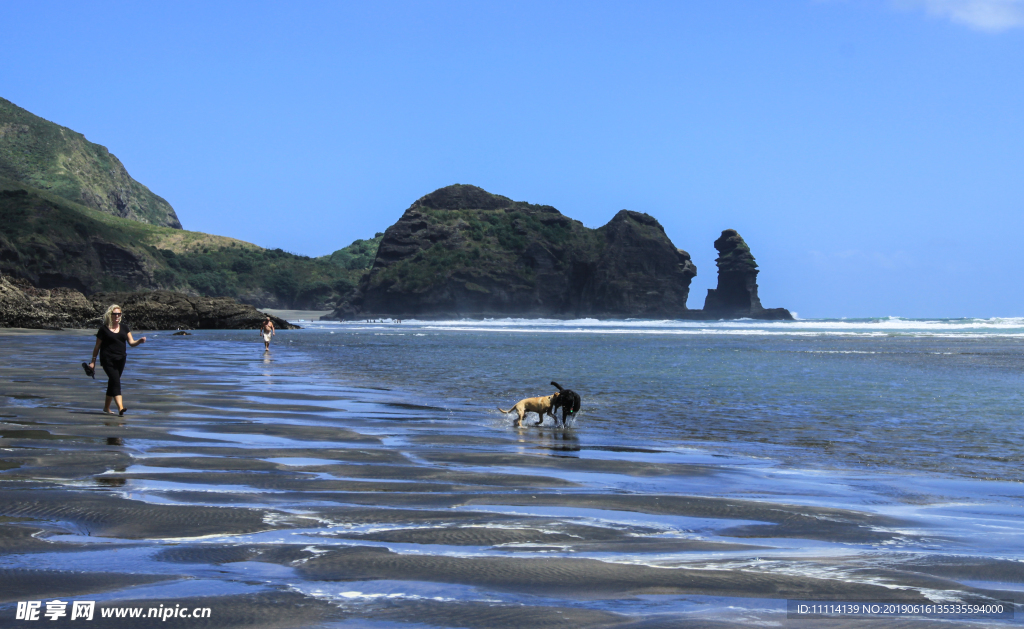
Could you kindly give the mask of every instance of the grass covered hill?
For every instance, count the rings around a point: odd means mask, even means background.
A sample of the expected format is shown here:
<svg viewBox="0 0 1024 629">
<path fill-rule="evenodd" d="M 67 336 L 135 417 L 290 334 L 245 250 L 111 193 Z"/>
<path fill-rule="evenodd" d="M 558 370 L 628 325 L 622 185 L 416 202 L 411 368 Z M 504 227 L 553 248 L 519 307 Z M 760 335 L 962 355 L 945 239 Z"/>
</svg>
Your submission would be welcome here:
<svg viewBox="0 0 1024 629">
<path fill-rule="evenodd" d="M 0 97 L 0 176 L 23 183 L 34 188 L 47 191 L 59 197 L 111 215 L 156 225 L 181 229 L 181 224 L 169 203 L 129 176 L 121 162 L 103 146 L 88 141 L 82 134 L 48 121 Z"/>
<path fill-rule="evenodd" d="M 359 291 L 334 314 L 339 318 L 386 315 L 403 317 L 516 316 L 673 316 L 685 312 L 690 281 L 697 271 L 688 254 L 674 246 L 654 217 L 624 209 L 602 228 L 590 229 L 549 206 L 518 202 L 469 185 L 452 185 L 418 199 L 395 224 L 386 230 L 370 272 L 362 279 Z"/>
<path fill-rule="evenodd" d="M 124 291 L 164 289 L 212 297 L 232 297 L 259 307 L 310 309 L 331 309 L 351 295 L 371 264 L 382 234 L 319 258 L 306 257 L 229 238 L 159 226 L 121 218 L 69 201 L 51 191 L 40 190 L 9 179 L 0 179 L 0 273 L 24 279 L 41 288 L 68 287 L 90 294 L 100 291 Z"/>
</svg>

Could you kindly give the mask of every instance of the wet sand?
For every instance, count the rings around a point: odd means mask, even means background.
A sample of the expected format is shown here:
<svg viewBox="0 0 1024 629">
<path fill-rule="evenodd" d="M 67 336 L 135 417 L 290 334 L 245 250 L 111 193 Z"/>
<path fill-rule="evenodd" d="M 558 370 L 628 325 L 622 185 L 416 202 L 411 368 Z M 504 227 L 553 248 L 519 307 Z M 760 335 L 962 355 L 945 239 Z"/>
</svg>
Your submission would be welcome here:
<svg viewBox="0 0 1024 629">
<path fill-rule="evenodd" d="M 508 426 L 504 418 L 474 407 L 405 399 L 401 391 L 359 388 L 337 380 L 310 380 L 298 356 L 264 357 L 249 339 L 206 342 L 200 332 L 181 339 L 158 333 L 146 352 L 131 352 L 124 380 L 128 414 L 122 418 L 101 414 L 103 383 L 83 377 L 78 363 L 90 348 L 81 335 L 4 333 L 0 338 L 5 357 L 0 367 L 0 625 L 14 624 L 15 602 L 55 598 L 96 601 L 99 607 L 164 604 L 211 607 L 210 620 L 136 621 L 132 626 L 298 627 L 554 627 L 925 626 L 925 620 L 787 621 L 786 599 L 938 601 L 1013 600 L 1024 581 L 1019 561 L 929 552 L 942 533 L 913 514 L 793 500 L 793 488 L 772 487 L 732 463 L 651 448 L 592 443 L 578 431 Z M 126 626 L 125 621 L 96 619 L 89 626 Z M 943 626 L 992 626 L 959 620 Z"/>
</svg>

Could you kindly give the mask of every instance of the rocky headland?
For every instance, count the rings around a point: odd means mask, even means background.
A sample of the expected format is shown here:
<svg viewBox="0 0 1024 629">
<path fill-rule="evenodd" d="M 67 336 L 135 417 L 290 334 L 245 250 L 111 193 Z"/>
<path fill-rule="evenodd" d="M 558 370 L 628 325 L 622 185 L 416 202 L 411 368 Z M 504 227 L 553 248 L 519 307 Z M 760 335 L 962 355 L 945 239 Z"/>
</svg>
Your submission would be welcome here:
<svg viewBox="0 0 1024 629">
<path fill-rule="evenodd" d="M 774 319 L 793 318 L 785 309 L 762 309 L 756 293 L 756 267 L 745 243 L 738 239 L 750 260 L 736 261 L 741 265 L 753 264 L 753 274 L 733 277 L 731 250 L 723 254 L 726 270 L 719 261 L 721 299 L 704 310 L 689 310 L 686 305 L 690 284 L 697 271 L 688 253 L 674 245 L 656 219 L 646 214 L 623 209 L 601 228 L 589 229 L 550 206 L 515 201 L 470 185 L 453 185 L 438 190 L 414 202 L 397 222 L 385 231 L 372 266 L 354 291 L 328 318 L 347 319 L 382 317 L 413 318 L 547 317 L 556 318 L 665 318 L 710 319 L 748 317 Z M 738 304 L 737 280 L 752 298 L 745 309 Z"/>
<path fill-rule="evenodd" d="M 27 287 L 52 293 L 25 293 L 26 298 L 55 304 L 53 313 L 42 306 L 0 313 L 0 321 L 34 321 L 45 327 L 78 326 L 84 317 L 76 303 L 90 303 L 105 293 L 149 295 L 141 303 L 163 304 L 143 325 L 162 328 L 235 327 L 252 315 L 221 306 L 211 309 L 204 300 L 219 298 L 263 308 L 298 310 L 333 310 L 334 319 L 384 317 L 441 319 L 494 317 L 719 319 L 749 317 L 769 319 L 791 318 L 787 310 L 762 308 L 757 292 L 757 266 L 746 244 L 734 231 L 715 242 L 720 251 L 718 288 L 710 291 L 703 310 L 688 310 L 689 284 L 698 271 L 687 252 L 675 246 L 655 217 L 623 209 L 605 225 L 593 230 L 549 206 L 516 201 L 470 185 L 451 185 L 417 199 L 387 231 L 315 259 L 225 237 L 184 230 L 170 205 L 129 176 L 123 165 L 105 148 L 77 133 L 0 99 L 0 275 L 25 281 Z"/>
<path fill-rule="evenodd" d="M 110 215 L 150 224 L 180 229 L 181 225 L 171 205 L 130 176 L 120 160 L 103 146 L 88 141 L 82 134 L 44 119 L 0 97 L 0 176 L 49 192 L 57 196 Z"/>
<path fill-rule="evenodd" d="M 359 240 L 331 254 L 314 258 L 262 247 L 235 239 L 182 229 L 176 213 L 167 202 L 130 177 L 123 164 L 103 146 L 87 141 L 82 134 L 44 119 L 0 97 L 0 274 L 23 279 L 40 288 L 73 288 L 87 295 L 100 291 L 141 291 L 168 290 L 194 296 L 229 297 L 258 307 L 329 310 L 353 290 L 373 259 L 379 238 Z"/>
<path fill-rule="evenodd" d="M 196 297 L 168 291 L 136 292 L 102 292 L 87 296 L 72 288 L 39 289 L 24 281 L 0 277 L 0 328 L 67 329 L 98 328 L 103 314 L 110 304 L 120 304 L 125 315 L 125 321 L 132 329 L 147 330 L 236 329 L 258 329 L 266 316 L 249 305 L 227 298 Z M 298 329 L 295 325 L 276 317 L 271 317 L 278 329 Z"/>
</svg>

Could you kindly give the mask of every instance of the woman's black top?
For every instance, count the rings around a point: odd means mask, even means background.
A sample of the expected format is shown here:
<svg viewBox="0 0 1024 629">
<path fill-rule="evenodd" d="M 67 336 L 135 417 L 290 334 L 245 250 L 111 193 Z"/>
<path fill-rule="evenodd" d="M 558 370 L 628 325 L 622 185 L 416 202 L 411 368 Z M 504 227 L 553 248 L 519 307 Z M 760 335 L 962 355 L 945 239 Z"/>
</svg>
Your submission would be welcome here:
<svg viewBox="0 0 1024 629">
<path fill-rule="evenodd" d="M 101 341 L 100 350 L 100 360 L 118 360 L 126 358 L 126 348 L 127 338 L 130 331 L 127 325 L 121 324 L 117 333 L 112 332 L 106 325 L 100 327 L 96 336 Z"/>
</svg>

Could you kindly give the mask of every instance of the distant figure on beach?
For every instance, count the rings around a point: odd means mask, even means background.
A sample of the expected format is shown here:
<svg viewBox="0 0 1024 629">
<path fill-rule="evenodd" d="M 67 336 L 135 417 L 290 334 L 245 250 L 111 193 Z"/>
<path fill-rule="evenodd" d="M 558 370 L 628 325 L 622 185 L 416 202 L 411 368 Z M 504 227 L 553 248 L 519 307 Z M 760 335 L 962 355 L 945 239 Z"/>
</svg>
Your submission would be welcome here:
<svg viewBox="0 0 1024 629">
<path fill-rule="evenodd" d="M 275 327 L 270 317 L 267 316 L 260 330 L 265 344 L 265 351 L 269 351 L 269 344 L 272 336 L 274 336 L 276 332 Z"/>
<path fill-rule="evenodd" d="M 145 342 L 146 336 L 135 341 L 128 326 L 121 323 L 122 309 L 116 303 L 107 309 L 103 317 L 103 324 L 96 333 L 97 340 L 92 353 L 92 359 L 89 365 L 90 370 L 95 368 L 97 353 L 100 358 L 100 364 L 108 379 L 104 409 L 105 413 L 112 414 L 110 407 L 112 401 L 116 402 L 120 417 L 127 411 L 123 403 L 120 380 L 126 363 L 126 344 L 135 347 Z"/>
</svg>

